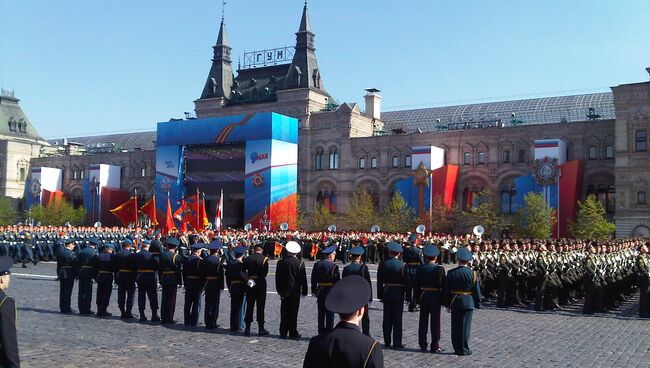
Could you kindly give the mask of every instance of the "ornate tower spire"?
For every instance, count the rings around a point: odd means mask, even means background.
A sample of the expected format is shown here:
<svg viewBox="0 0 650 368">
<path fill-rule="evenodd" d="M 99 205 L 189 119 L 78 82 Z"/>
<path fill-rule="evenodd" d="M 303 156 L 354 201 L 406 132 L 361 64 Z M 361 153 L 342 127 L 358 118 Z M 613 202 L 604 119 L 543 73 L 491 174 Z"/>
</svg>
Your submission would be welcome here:
<svg viewBox="0 0 650 368">
<path fill-rule="evenodd" d="M 315 50 L 314 41 L 315 35 L 312 31 L 307 4 L 306 0 L 305 3 L 298 32 L 296 34 L 296 40 L 295 53 L 287 77 L 285 84 L 285 89 L 302 88 L 308 88 L 320 90 L 325 92 L 321 78 L 315 54 Z"/>
<path fill-rule="evenodd" d="M 222 97 L 220 98 L 230 99 L 234 77 L 231 64 L 231 49 L 228 45 L 224 16 L 224 12 L 222 7 L 222 18 L 216 44 L 213 48 L 213 54 L 212 65 L 201 96 L 201 99 Z M 223 4 L 225 7 L 225 0 Z"/>
</svg>

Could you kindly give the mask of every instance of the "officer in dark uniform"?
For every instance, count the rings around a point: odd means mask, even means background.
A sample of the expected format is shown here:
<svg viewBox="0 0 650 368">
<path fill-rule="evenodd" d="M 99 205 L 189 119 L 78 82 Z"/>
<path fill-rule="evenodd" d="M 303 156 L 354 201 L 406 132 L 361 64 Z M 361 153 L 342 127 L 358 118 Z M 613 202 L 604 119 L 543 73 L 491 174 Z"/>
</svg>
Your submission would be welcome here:
<svg viewBox="0 0 650 368">
<path fill-rule="evenodd" d="M 390 347 L 392 342 L 395 348 L 400 349 L 404 347 L 402 343 L 402 318 L 405 295 L 405 289 L 410 286 L 410 281 L 407 275 L 405 263 L 398 259 L 399 255 L 403 252 L 402 246 L 394 242 L 389 242 L 386 246 L 389 258 L 379 264 L 377 275 L 377 293 L 378 297 L 383 303 L 383 321 L 382 325 L 386 347 Z"/>
<path fill-rule="evenodd" d="M 330 290 L 340 278 L 340 273 L 337 265 L 334 263 L 336 246 L 332 245 L 322 250 L 323 259 L 314 264 L 311 275 L 311 285 L 312 295 L 317 296 L 318 322 L 318 334 L 333 328 L 334 324 L 334 313 L 325 309 L 325 300 Z"/>
<path fill-rule="evenodd" d="M 201 254 L 204 248 L 207 247 L 205 243 L 196 243 L 191 246 L 192 255 L 183 260 L 183 278 L 185 286 L 184 315 L 184 322 L 185 326 L 195 326 L 198 324 L 198 320 L 200 309 L 201 294 L 203 289 L 203 284 L 200 273 Z"/>
<path fill-rule="evenodd" d="M 246 252 L 243 246 L 233 248 L 234 260 L 228 263 L 226 273 L 226 281 L 229 291 L 231 299 L 230 324 L 230 331 L 241 331 L 241 317 L 245 291 L 245 284 L 247 280 L 247 276 L 243 266 L 242 260 Z"/>
<path fill-rule="evenodd" d="M 417 234 L 411 234 L 407 243 L 405 243 L 406 247 L 404 248 L 403 259 L 406 264 L 407 275 L 410 281 L 409 285 L 413 285 L 415 280 L 417 271 L 422 262 L 422 251 L 414 244 L 417 240 Z M 416 308 L 416 304 L 417 296 L 413 288 L 408 285 L 405 290 L 406 292 L 406 299 L 409 303 L 408 308 L 409 312 L 414 312 Z"/>
<path fill-rule="evenodd" d="M 224 279 L 223 260 L 219 253 L 222 247 L 222 243 L 214 239 L 208 246 L 209 256 L 203 259 L 199 266 L 201 272 L 201 276 L 205 286 L 205 304 L 204 321 L 207 329 L 213 329 L 219 327 L 217 323 L 220 300 L 220 294 L 224 287 Z"/>
<path fill-rule="evenodd" d="M 479 310 L 481 297 L 477 273 L 471 269 L 469 264 L 473 259 L 473 255 L 466 247 L 462 247 L 456 252 L 456 256 L 459 266 L 451 270 L 447 274 L 444 290 L 445 302 L 446 307 L 451 309 L 451 337 L 455 355 L 471 355 L 472 351 L 469 349 L 468 342 L 470 335 L 472 313 L 475 308 Z"/>
<path fill-rule="evenodd" d="M 125 239 L 122 246 L 122 250 L 114 255 L 116 272 L 116 282 L 118 286 L 118 306 L 121 312 L 120 318 L 125 319 L 133 319 L 132 310 L 135 291 L 135 280 L 136 274 L 135 259 L 135 255 L 132 251 L 133 242 L 129 239 Z"/>
<path fill-rule="evenodd" d="M 78 301 L 79 313 L 82 315 L 89 315 L 95 313 L 91 310 L 92 296 L 92 286 L 93 280 L 97 275 L 96 269 L 94 265 L 94 259 L 98 254 L 96 247 L 99 246 L 99 240 L 95 238 L 90 238 L 88 246 L 80 251 L 78 255 L 78 265 L 79 269 L 77 274 L 79 279 L 78 288 Z"/>
<path fill-rule="evenodd" d="M 161 320 L 158 314 L 157 276 L 156 274 L 158 267 L 158 261 L 149 250 L 149 241 L 142 241 L 141 250 L 136 254 L 135 261 L 137 271 L 136 280 L 138 288 L 138 306 L 140 314 L 140 322 L 148 321 L 145 313 L 147 297 L 149 300 L 149 304 L 152 311 L 151 322 L 157 322 Z"/>
<path fill-rule="evenodd" d="M 311 339 L 303 364 L 304 368 L 357 367 L 383 367 L 383 352 L 381 344 L 377 341 L 360 333 L 358 325 L 366 309 L 367 300 L 371 297 L 371 288 L 363 277 L 355 275 L 346 276 L 332 288 L 326 299 L 325 304 L 327 309 L 339 314 L 340 321 L 334 329 L 325 332 Z"/>
<path fill-rule="evenodd" d="M 369 270 L 366 264 L 361 261 L 363 255 L 365 251 L 364 247 L 360 246 L 355 246 L 348 251 L 349 256 L 350 254 L 351 264 L 345 267 L 342 272 L 342 277 L 346 277 L 351 275 L 355 275 L 363 277 L 371 287 L 371 282 Z M 368 304 L 366 304 L 364 314 L 361 321 L 362 331 L 364 335 L 370 336 L 370 321 Z M 368 302 L 372 302 L 372 287 L 371 290 Z"/>
<path fill-rule="evenodd" d="M 105 244 L 100 254 L 95 257 L 94 263 L 97 273 L 96 279 L 97 285 L 97 297 L 96 295 L 97 313 L 97 317 L 107 317 L 113 315 L 107 311 L 112 291 L 113 275 L 116 270 L 113 255 L 114 247 L 110 244 Z"/>
<path fill-rule="evenodd" d="M 176 238 L 170 237 L 166 239 L 166 250 L 161 252 L 159 260 L 159 279 L 162 290 L 161 297 L 161 324 L 170 324 L 175 323 L 174 319 L 174 315 L 176 303 L 177 289 L 179 285 L 182 285 L 181 270 L 181 261 L 178 252 L 179 241 Z"/>
<path fill-rule="evenodd" d="M 68 314 L 72 313 L 71 306 L 71 297 L 77 270 L 77 255 L 74 250 L 75 246 L 75 238 L 68 238 L 63 241 L 63 244 L 59 243 L 55 246 L 55 253 L 57 261 L 57 274 L 60 285 L 60 312 Z"/>
<path fill-rule="evenodd" d="M 20 367 L 19 352 L 18 348 L 16 324 L 16 307 L 14 299 L 6 295 L 4 290 L 9 287 L 10 281 L 10 269 L 13 265 L 13 258 L 3 255 L 0 259 L 0 367 L 7 367 L 16 368 Z"/>
<path fill-rule="evenodd" d="M 440 336 L 440 314 L 443 303 L 443 299 L 442 290 L 445 284 L 445 269 L 436 263 L 440 253 L 438 246 L 426 245 L 423 251 L 426 263 L 419 267 L 414 282 L 414 292 L 419 298 L 420 310 L 418 335 L 420 348 L 423 352 L 427 350 L 427 340 L 429 321 L 430 318 L 430 323 L 432 338 L 430 349 L 431 353 L 437 353 L 442 351 L 439 346 Z"/>
<path fill-rule="evenodd" d="M 286 338 L 288 333 L 290 338 L 297 339 L 301 337 L 297 330 L 297 320 L 301 295 L 306 296 L 308 291 L 306 271 L 304 262 L 295 256 L 302 251 L 300 245 L 294 241 L 288 241 L 285 247 L 286 257 L 277 262 L 275 281 L 278 294 L 281 298 L 281 317 L 279 331 L 281 338 Z"/>
<path fill-rule="evenodd" d="M 267 287 L 266 277 L 268 274 L 269 263 L 268 258 L 262 254 L 264 245 L 260 242 L 255 245 L 253 254 L 243 260 L 243 265 L 249 279 L 246 291 L 247 297 L 247 302 L 245 318 L 246 325 L 244 334 L 249 337 L 253 316 L 254 306 L 257 305 L 257 318 L 259 335 L 267 335 L 270 333 L 264 328 L 265 318 L 265 306 Z"/>
</svg>

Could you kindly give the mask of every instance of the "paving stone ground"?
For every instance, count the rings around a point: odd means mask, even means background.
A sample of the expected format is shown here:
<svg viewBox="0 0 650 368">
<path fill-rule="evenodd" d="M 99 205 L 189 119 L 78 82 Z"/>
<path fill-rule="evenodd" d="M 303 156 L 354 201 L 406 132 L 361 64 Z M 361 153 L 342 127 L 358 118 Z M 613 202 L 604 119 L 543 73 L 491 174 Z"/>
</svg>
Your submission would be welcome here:
<svg viewBox="0 0 650 368">
<path fill-rule="evenodd" d="M 157 324 L 121 320 L 115 316 L 107 319 L 58 313 L 58 282 L 54 281 L 55 263 L 42 263 L 35 267 L 14 268 L 11 286 L 8 293 L 16 299 L 18 308 L 18 329 L 21 360 L 24 367 L 145 367 L 149 365 L 159 367 L 300 367 L 311 336 L 316 335 L 316 298 L 302 298 L 299 317 L 299 330 L 303 337 L 299 341 L 278 338 L 280 298 L 276 295 L 272 274 L 269 278 L 269 292 L 266 311 L 267 327 L 273 334 L 265 337 L 231 334 L 227 329 L 230 302 L 227 291 L 223 291 L 219 319 L 222 328 L 208 333 L 202 326 L 187 328 L 182 325 L 183 292 L 179 290 L 175 319 L 182 323 L 168 327 Z M 457 357 L 451 353 L 450 328 L 450 314 L 442 312 L 442 347 L 447 351 L 437 355 L 419 352 L 417 341 L 417 313 L 404 313 L 404 342 L 408 348 L 402 351 L 384 350 L 385 367 L 650 367 L 650 320 L 637 318 L 639 296 L 634 296 L 612 313 L 584 316 L 579 313 L 580 305 L 561 312 L 537 312 L 527 309 L 498 309 L 489 304 L 474 313 L 470 346 L 474 354 L 468 357 Z M 375 301 L 371 306 L 371 334 L 382 342 L 381 319 L 381 303 Z M 114 289 L 109 310 L 117 315 L 116 293 Z M 76 311 L 76 284 L 72 304 Z M 270 272 L 276 271 L 273 260 Z M 373 279 L 376 267 L 371 265 Z M 254 323 L 253 332 L 258 330 Z"/>
</svg>

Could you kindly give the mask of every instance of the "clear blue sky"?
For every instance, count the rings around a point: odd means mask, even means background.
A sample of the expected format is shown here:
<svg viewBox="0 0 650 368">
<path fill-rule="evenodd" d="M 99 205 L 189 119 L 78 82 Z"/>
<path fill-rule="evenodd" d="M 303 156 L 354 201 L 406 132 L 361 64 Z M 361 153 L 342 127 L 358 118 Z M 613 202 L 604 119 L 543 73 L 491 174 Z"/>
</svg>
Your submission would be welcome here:
<svg viewBox="0 0 650 368">
<path fill-rule="evenodd" d="M 600 1 L 565 0 L 523 1 L 477 1 L 312 0 L 309 5 L 319 64 L 326 89 L 340 102 L 362 102 L 363 88 L 374 87 L 382 90 L 384 111 L 468 102 L 604 91 L 615 85 L 649 80 L 645 68 L 650 66 L 650 0 Z M 0 85 L 13 90 L 41 136 L 49 138 L 115 132 L 154 130 L 156 122 L 183 116 L 183 111 L 193 111 L 193 100 L 199 97 L 209 69 L 221 14 L 220 0 L 122 0 L 100 1 L 61 0 L 0 0 Z M 226 24 L 234 61 L 245 51 L 294 45 L 303 3 L 299 0 L 228 0 L 226 7 Z"/>
</svg>

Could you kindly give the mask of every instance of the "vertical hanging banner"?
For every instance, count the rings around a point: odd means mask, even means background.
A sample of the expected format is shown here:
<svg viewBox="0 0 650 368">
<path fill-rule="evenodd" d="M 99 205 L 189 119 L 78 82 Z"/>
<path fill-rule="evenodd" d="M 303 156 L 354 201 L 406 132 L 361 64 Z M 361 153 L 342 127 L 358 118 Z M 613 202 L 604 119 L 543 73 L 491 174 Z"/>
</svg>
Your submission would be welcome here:
<svg viewBox="0 0 650 368">
<path fill-rule="evenodd" d="M 42 193 L 44 189 L 50 192 L 60 192 L 62 185 L 62 170 L 57 168 L 41 167 L 32 167 L 30 174 L 30 178 L 25 188 L 25 202 L 26 208 L 30 208 L 34 205 L 43 205 L 42 201 L 43 199 Z"/>
<path fill-rule="evenodd" d="M 89 169 L 88 182 L 84 184 L 84 190 L 89 192 L 84 195 L 84 205 L 88 212 L 92 222 L 113 222 L 114 217 L 110 212 L 111 209 L 120 204 L 120 202 L 114 203 L 123 196 L 121 195 L 109 195 L 103 196 L 103 188 L 114 190 L 120 190 L 121 170 L 119 166 L 103 164 L 92 164 Z"/>
</svg>

